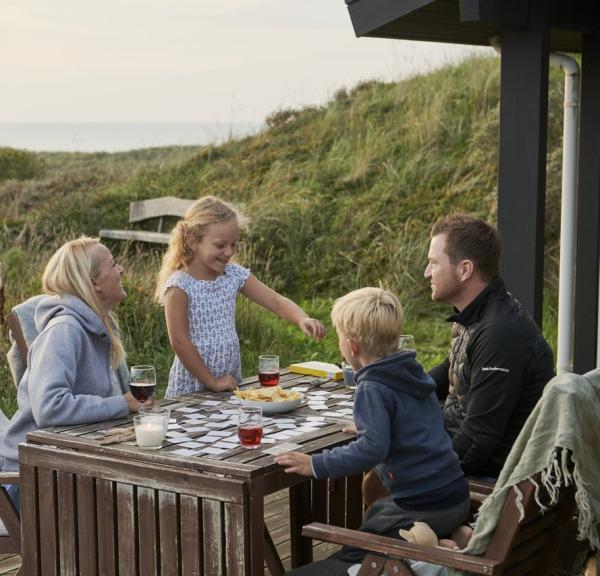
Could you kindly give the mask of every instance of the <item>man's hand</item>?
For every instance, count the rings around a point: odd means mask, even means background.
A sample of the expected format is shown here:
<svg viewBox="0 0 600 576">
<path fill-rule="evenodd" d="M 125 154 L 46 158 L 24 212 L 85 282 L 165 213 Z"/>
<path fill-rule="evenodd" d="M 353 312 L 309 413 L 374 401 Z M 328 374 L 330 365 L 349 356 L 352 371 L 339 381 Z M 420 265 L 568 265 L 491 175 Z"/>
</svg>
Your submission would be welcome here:
<svg viewBox="0 0 600 576">
<path fill-rule="evenodd" d="M 302 453 L 294 452 L 288 452 L 275 457 L 275 462 L 284 467 L 286 473 L 295 473 L 299 475 L 311 477 L 313 476 L 311 462 L 311 456 Z"/>
</svg>

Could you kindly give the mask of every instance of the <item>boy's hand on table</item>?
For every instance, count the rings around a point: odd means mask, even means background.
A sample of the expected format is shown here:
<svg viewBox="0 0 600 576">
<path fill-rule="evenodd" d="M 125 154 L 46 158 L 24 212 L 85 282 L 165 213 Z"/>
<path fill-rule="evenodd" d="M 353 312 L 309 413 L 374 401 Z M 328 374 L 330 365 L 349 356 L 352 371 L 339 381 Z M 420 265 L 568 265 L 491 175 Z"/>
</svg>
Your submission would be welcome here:
<svg viewBox="0 0 600 576">
<path fill-rule="evenodd" d="M 324 325 L 318 320 L 313 318 L 305 317 L 299 321 L 298 325 L 301 330 L 305 335 L 313 337 L 319 342 L 324 336 L 326 331 Z"/>
<path fill-rule="evenodd" d="M 313 473 L 311 463 L 311 456 L 302 453 L 294 452 L 288 452 L 275 457 L 275 462 L 284 467 L 286 473 L 295 473 L 304 476 L 312 477 Z"/>
<path fill-rule="evenodd" d="M 355 424 L 352 424 L 342 428 L 342 432 L 352 434 L 357 434 L 358 432 Z"/>
</svg>

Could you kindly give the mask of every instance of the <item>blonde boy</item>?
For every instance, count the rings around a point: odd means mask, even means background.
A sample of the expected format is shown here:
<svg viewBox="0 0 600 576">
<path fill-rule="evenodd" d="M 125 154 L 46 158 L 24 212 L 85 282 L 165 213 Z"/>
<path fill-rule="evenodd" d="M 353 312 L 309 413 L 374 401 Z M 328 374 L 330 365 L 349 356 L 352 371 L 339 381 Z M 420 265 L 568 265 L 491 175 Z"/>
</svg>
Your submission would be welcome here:
<svg viewBox="0 0 600 576">
<path fill-rule="evenodd" d="M 399 528 L 409 529 L 415 521 L 427 522 L 439 537 L 445 537 L 465 521 L 468 511 L 468 487 L 450 439 L 444 430 L 441 411 L 435 394 L 435 384 L 417 361 L 415 350 L 398 350 L 398 340 L 402 332 L 403 316 L 400 303 L 392 293 L 380 288 L 369 287 L 353 291 L 336 301 L 330 315 L 338 336 L 340 352 L 356 372 L 357 389 L 354 407 L 354 420 L 357 430 L 357 438 L 346 445 L 311 456 L 295 452 L 281 454 L 275 461 L 285 467 L 285 472 L 320 478 L 338 478 L 374 469 L 391 495 L 376 501 L 371 507 L 360 530 L 397 537 Z M 363 552 L 345 547 L 335 561 L 357 561 Z M 298 574 L 318 573 L 306 569 Z"/>
</svg>

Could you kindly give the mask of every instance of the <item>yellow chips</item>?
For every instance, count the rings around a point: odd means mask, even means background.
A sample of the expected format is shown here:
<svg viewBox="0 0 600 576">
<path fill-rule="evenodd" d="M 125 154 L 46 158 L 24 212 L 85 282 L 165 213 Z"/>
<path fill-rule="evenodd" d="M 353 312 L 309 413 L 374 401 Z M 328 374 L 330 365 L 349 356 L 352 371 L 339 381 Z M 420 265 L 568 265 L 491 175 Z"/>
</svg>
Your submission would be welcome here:
<svg viewBox="0 0 600 576">
<path fill-rule="evenodd" d="M 269 388 L 264 387 L 246 390 L 243 391 L 238 389 L 234 391 L 235 395 L 245 400 L 268 402 L 282 402 L 300 399 L 301 395 L 298 391 L 286 390 L 278 386 Z"/>
</svg>

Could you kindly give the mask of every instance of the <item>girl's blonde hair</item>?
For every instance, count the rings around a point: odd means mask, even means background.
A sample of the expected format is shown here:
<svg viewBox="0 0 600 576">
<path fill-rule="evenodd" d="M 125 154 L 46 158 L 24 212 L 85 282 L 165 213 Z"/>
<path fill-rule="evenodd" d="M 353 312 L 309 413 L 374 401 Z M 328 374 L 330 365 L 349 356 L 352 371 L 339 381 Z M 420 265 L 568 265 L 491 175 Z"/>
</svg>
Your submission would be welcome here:
<svg viewBox="0 0 600 576">
<path fill-rule="evenodd" d="M 398 351 L 399 337 L 402 332 L 403 318 L 403 313 L 401 305 L 395 295 L 381 288 L 367 287 L 349 293 L 335 301 L 331 314 L 332 323 L 336 331 L 340 335 L 354 339 L 370 354 L 380 357 L 388 356 Z"/>
<path fill-rule="evenodd" d="M 42 279 L 43 290 L 46 294 L 59 296 L 72 295 L 77 297 L 90 307 L 100 318 L 106 327 L 111 345 L 110 358 L 112 367 L 116 368 L 125 358 L 125 352 L 119 334 L 118 324 L 114 314 L 103 309 L 93 287 L 92 281 L 98 274 L 99 259 L 96 252 L 93 248 L 100 244 L 99 239 L 84 236 L 66 243 L 53 254 L 45 268 Z"/>
<path fill-rule="evenodd" d="M 155 293 L 155 299 L 160 305 L 164 304 L 164 286 L 168 278 L 174 271 L 183 269 L 192 261 L 194 254 L 189 245 L 189 238 L 198 241 L 202 239 L 210 225 L 235 221 L 239 226 L 243 226 L 243 217 L 232 205 L 212 196 L 204 196 L 197 200 L 187 211 L 184 218 L 178 222 L 171 232 L 168 248 L 163 258 L 157 281 Z"/>
</svg>

